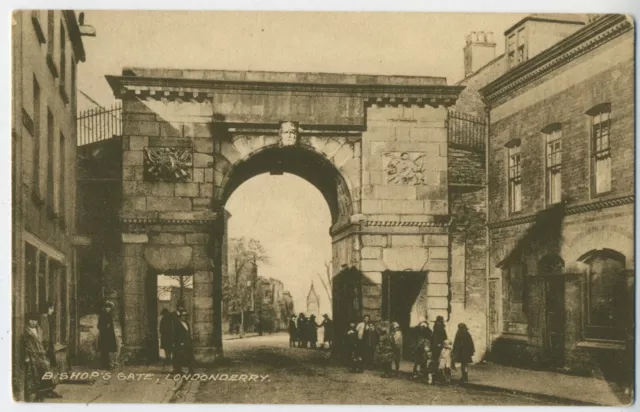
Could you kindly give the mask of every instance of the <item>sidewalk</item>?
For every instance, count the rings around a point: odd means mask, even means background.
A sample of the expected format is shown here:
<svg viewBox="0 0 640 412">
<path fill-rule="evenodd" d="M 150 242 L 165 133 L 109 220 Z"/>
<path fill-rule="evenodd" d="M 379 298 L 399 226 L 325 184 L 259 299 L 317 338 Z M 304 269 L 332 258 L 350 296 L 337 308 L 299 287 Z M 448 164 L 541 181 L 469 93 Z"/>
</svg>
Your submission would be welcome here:
<svg viewBox="0 0 640 412">
<path fill-rule="evenodd" d="M 632 400 L 627 400 L 621 388 L 600 379 L 574 376 L 552 372 L 527 370 L 495 364 L 472 364 L 469 368 L 469 381 L 465 386 L 486 390 L 496 390 L 520 393 L 563 402 L 571 402 L 577 405 L 620 406 L 629 404 Z M 402 372 L 412 373 L 412 363 L 403 361 L 400 368 Z M 459 366 L 457 371 L 452 371 L 452 380 L 460 380 L 461 374 Z"/>
<path fill-rule="evenodd" d="M 92 379 L 72 382 L 61 381 L 55 391 L 63 397 L 59 399 L 47 399 L 45 403 L 80 403 L 84 404 L 95 403 L 168 403 L 184 381 L 175 381 L 166 379 L 166 375 L 171 371 L 171 367 L 157 366 L 126 366 L 112 371 L 110 378 L 106 378 L 103 371 L 74 368 L 73 372 L 87 373 L 96 372 L 102 374 Z"/>
<path fill-rule="evenodd" d="M 238 334 L 227 334 L 223 335 L 223 341 L 233 340 L 250 338 L 259 336 L 259 334 L 257 333 L 245 333 L 242 337 Z"/>
</svg>

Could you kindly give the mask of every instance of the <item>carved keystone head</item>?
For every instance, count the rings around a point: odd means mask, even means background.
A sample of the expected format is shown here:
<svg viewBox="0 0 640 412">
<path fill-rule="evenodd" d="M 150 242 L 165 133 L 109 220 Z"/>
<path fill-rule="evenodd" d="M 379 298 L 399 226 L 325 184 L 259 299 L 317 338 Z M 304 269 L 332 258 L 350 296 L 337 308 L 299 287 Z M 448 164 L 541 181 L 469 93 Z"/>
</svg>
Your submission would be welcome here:
<svg viewBox="0 0 640 412">
<path fill-rule="evenodd" d="M 280 138 L 279 145 L 282 147 L 295 145 L 298 141 L 299 127 L 297 122 L 287 121 L 281 121 L 280 124 L 279 134 Z"/>
</svg>

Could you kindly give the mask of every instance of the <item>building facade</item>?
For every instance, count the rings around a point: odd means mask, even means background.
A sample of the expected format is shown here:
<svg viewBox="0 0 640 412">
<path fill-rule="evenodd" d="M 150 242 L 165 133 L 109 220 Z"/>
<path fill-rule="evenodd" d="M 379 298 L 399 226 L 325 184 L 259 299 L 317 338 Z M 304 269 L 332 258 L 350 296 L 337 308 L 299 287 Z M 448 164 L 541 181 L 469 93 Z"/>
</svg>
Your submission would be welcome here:
<svg viewBox="0 0 640 412">
<path fill-rule="evenodd" d="M 488 214 L 489 254 L 488 303 L 489 331 L 493 360 L 519 365 L 565 368 L 580 373 L 618 378 L 633 341 L 634 227 L 634 33 L 631 19 L 620 14 L 554 22 L 534 16 L 521 21 L 506 32 L 506 53 L 501 64 L 505 70 L 479 89 L 489 109 L 490 125 L 488 144 Z"/>
<path fill-rule="evenodd" d="M 67 370 L 74 359 L 78 345 L 78 318 L 75 304 L 77 278 L 74 241 L 75 225 L 76 89 L 77 65 L 86 59 L 81 36 L 86 33 L 86 27 L 80 25 L 74 12 L 53 10 L 14 11 L 12 37 L 12 200 L 12 244 L 13 389 L 14 397 L 21 400 L 23 393 L 23 362 L 20 345 L 27 312 L 44 312 L 47 301 L 54 301 L 55 354 L 59 370 Z"/>
</svg>

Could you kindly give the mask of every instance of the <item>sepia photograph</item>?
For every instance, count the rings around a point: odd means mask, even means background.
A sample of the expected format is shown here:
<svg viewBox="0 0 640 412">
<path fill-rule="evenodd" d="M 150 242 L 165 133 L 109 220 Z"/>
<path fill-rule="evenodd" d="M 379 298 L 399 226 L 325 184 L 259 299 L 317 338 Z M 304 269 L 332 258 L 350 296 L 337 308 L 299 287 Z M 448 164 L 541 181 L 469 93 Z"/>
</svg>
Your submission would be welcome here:
<svg viewBox="0 0 640 412">
<path fill-rule="evenodd" d="M 298 11 L 195 11 L 23 9 L 11 12 L 11 334 L 11 390 L 14 402 L 54 404 L 220 404 L 628 406 L 635 402 L 635 21 L 631 15 L 599 13 L 481 13 Z"/>
</svg>

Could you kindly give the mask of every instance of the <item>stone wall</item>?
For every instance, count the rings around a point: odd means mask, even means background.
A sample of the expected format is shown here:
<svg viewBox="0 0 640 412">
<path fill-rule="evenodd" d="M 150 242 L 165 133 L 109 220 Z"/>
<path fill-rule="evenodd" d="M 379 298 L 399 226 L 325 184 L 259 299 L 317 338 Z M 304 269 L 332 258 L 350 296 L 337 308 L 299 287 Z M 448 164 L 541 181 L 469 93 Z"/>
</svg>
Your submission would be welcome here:
<svg viewBox="0 0 640 412">
<path fill-rule="evenodd" d="M 449 238 L 447 229 L 437 225 L 438 217 L 448 215 L 447 178 L 447 137 L 445 125 L 446 110 L 415 106 L 378 106 L 374 105 L 367 110 L 367 130 L 363 135 L 363 175 L 362 212 L 368 222 L 362 229 L 360 270 L 373 283 L 364 294 L 374 297 L 369 302 L 377 302 L 378 311 L 381 305 L 380 290 L 383 272 L 420 271 L 427 272 L 427 284 L 415 304 L 427 306 L 412 312 L 426 314 L 431 321 L 439 315 L 449 318 Z"/>
<path fill-rule="evenodd" d="M 451 212 L 457 224 L 452 234 L 451 255 L 451 318 L 448 328 L 448 333 L 454 333 L 458 323 L 465 322 L 474 340 L 476 351 L 476 361 L 483 358 L 487 349 L 486 335 L 487 306 L 486 251 L 486 231 L 485 227 L 486 211 L 486 193 L 485 189 L 461 190 L 451 189 L 450 194 L 450 202 Z M 484 173 L 480 169 L 476 173 Z"/>
<path fill-rule="evenodd" d="M 344 272 L 364 274 L 364 281 L 356 279 L 362 300 L 361 312 L 380 318 L 382 271 L 428 271 L 427 282 L 417 302 L 433 321 L 438 314 L 449 318 L 449 223 L 446 108 L 452 104 L 461 88 L 445 85 L 441 79 L 424 78 L 309 74 L 217 72 L 131 69 L 140 76 L 107 77 L 117 96 L 123 99 L 124 119 L 122 144 L 123 198 L 120 217 L 123 228 L 123 276 L 124 335 L 126 347 L 143 348 L 151 336 L 145 336 L 145 325 L 149 324 L 147 297 L 148 277 L 156 273 L 186 272 L 194 274 L 194 334 L 197 360 L 207 360 L 211 349 L 220 349 L 211 331 L 217 331 L 223 265 L 221 251 L 224 247 L 223 207 L 228 198 L 241 183 L 261 173 L 294 173 L 316 186 L 328 202 L 332 214 L 333 274 Z M 297 122 L 295 143 L 289 144 L 280 138 L 279 122 Z M 268 84 L 276 78 L 288 79 L 286 84 Z M 149 76 L 157 78 L 159 86 L 147 84 Z M 226 83 L 234 76 L 242 76 L 242 80 Z"/>
</svg>

